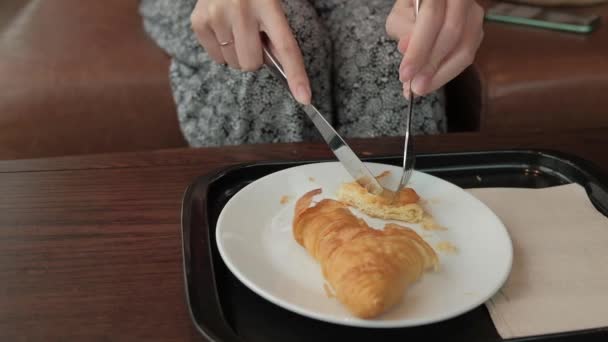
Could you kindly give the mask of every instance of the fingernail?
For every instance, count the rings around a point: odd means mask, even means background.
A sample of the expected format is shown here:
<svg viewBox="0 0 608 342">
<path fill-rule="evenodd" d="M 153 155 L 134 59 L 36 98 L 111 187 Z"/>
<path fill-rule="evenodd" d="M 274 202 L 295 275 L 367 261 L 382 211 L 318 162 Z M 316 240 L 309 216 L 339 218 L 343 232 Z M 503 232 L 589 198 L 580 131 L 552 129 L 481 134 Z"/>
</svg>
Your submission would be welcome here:
<svg viewBox="0 0 608 342">
<path fill-rule="evenodd" d="M 430 77 L 427 75 L 423 74 L 414 78 L 412 82 L 412 88 L 413 92 L 420 95 L 424 95 L 426 93 L 426 89 L 427 89 L 430 82 Z"/>
<path fill-rule="evenodd" d="M 400 78 L 401 82 L 405 82 L 411 80 L 411 79 L 414 75 L 415 70 L 414 67 L 414 66 L 406 64 L 402 69 L 400 72 Z"/>
<path fill-rule="evenodd" d="M 309 87 L 305 85 L 298 85 L 296 89 L 296 97 L 298 101 L 305 105 L 310 104 L 310 102 L 311 92 Z"/>
<path fill-rule="evenodd" d="M 410 91 L 409 82 L 405 82 L 403 85 L 403 96 L 407 99 L 409 100 L 410 96 Z"/>
</svg>

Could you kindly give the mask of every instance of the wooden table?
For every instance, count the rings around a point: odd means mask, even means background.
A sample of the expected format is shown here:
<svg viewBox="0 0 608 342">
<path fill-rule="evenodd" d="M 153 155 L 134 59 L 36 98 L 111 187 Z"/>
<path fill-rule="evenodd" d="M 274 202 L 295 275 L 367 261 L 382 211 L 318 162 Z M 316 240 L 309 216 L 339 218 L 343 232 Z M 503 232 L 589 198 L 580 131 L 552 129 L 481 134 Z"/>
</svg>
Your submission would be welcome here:
<svg viewBox="0 0 608 342">
<path fill-rule="evenodd" d="M 331 158 L 327 147 L 320 144 L 281 144 L 277 145 L 232 147 L 209 149 L 185 149 L 137 153 L 0 162 L 0 341 L 37 340 L 113 341 L 156 340 L 168 341 L 200 340 L 190 321 L 185 302 L 181 264 L 180 217 L 181 196 L 188 184 L 197 176 L 231 164 L 257 160 Z M 554 133 L 531 132 L 503 135 L 460 134 L 417 138 L 416 145 L 418 152 L 469 151 L 508 148 L 548 148 L 578 155 L 593 161 L 608 172 L 608 128 Z M 402 139 L 353 140 L 353 147 L 362 155 L 398 155 L 402 148 Z"/>
</svg>

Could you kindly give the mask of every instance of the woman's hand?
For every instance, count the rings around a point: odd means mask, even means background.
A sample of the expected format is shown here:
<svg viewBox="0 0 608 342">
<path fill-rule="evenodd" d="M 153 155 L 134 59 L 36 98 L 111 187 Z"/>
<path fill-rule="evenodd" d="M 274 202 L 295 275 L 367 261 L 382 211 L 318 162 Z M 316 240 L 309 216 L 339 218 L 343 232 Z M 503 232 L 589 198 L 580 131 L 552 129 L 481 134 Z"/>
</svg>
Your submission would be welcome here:
<svg viewBox="0 0 608 342">
<path fill-rule="evenodd" d="M 415 94 L 424 95 L 441 87 L 459 74 L 472 63 L 483 38 L 483 20 L 484 12 L 482 7 L 472 0 L 428 0 L 422 1 L 418 16 L 415 17 L 415 0 L 397 0 L 387 19 L 386 28 L 388 35 L 398 41 L 399 51 L 405 55 L 399 69 L 400 79 L 404 84 L 404 96 L 409 96 L 409 81 L 412 81 L 411 87 Z"/>
<path fill-rule="evenodd" d="M 311 97 L 310 86 L 300 49 L 282 9 L 280 0 L 199 0 L 191 16 L 192 27 L 199 41 L 212 59 L 218 63 L 226 63 L 233 68 L 245 71 L 255 71 L 263 65 L 263 54 L 261 32 L 265 33 L 269 39 L 270 47 L 281 63 L 285 71 L 291 92 L 299 102 L 306 104 L 310 103 Z"/>
</svg>

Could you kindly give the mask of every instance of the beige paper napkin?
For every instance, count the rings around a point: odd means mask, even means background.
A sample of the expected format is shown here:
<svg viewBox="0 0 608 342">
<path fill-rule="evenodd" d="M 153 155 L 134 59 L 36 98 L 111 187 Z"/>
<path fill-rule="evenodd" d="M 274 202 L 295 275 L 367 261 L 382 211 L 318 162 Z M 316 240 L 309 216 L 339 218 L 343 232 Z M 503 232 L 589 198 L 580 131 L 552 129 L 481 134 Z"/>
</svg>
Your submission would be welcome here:
<svg viewBox="0 0 608 342">
<path fill-rule="evenodd" d="M 505 224 L 513 241 L 514 251 L 513 267 L 509 278 L 501 290 L 486 304 L 498 332 L 504 338 L 511 338 L 608 326 L 608 219 L 595 209 L 583 188 L 575 184 L 543 189 L 473 189 L 469 191 L 493 210 Z"/>
</svg>

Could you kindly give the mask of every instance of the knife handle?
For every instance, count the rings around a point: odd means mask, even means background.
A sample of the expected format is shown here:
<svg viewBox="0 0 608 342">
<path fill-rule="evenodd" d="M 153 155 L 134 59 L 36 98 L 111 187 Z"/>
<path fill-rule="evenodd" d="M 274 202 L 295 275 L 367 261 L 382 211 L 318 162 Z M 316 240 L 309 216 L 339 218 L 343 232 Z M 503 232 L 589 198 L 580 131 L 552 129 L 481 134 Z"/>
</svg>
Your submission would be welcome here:
<svg viewBox="0 0 608 342">
<path fill-rule="evenodd" d="M 287 77 L 279 61 L 266 46 L 263 46 L 264 62 L 269 68 L 274 75 L 289 89 L 289 86 L 287 81 Z M 291 94 L 291 91 L 288 92 Z"/>
</svg>

